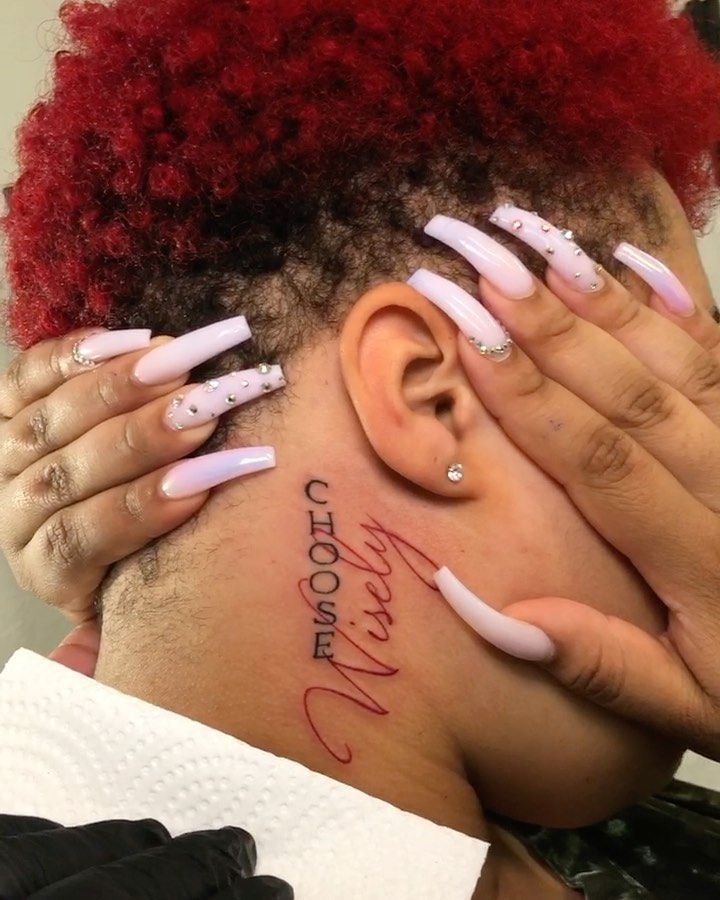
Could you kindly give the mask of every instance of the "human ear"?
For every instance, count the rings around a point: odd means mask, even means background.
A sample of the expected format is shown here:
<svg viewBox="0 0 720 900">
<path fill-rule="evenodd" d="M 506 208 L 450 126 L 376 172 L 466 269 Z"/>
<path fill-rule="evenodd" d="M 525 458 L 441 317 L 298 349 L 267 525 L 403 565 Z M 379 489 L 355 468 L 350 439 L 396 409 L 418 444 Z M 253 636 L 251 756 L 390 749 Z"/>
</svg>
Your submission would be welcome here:
<svg viewBox="0 0 720 900">
<path fill-rule="evenodd" d="M 395 472 L 424 489 L 443 496 L 469 498 L 477 496 L 479 490 L 477 467 L 472 465 L 481 423 L 487 416 L 466 377 L 457 350 L 457 326 L 433 304 L 404 282 L 381 284 L 366 293 L 355 303 L 344 324 L 340 339 L 341 366 L 346 389 L 368 441 L 379 458 Z M 448 468 L 456 463 L 463 466 L 465 476 L 456 483 L 448 477 Z"/>
</svg>

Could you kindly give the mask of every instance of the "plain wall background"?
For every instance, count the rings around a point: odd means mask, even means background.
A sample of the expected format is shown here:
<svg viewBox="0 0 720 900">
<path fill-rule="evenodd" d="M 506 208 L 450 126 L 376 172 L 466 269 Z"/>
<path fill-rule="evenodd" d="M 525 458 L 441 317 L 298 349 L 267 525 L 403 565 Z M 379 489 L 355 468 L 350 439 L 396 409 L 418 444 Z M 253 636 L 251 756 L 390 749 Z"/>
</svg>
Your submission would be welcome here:
<svg viewBox="0 0 720 900">
<path fill-rule="evenodd" d="M 17 125 L 38 97 L 50 87 L 49 68 L 56 39 L 62 32 L 57 16 L 60 0 L 0 0 L 0 186 L 11 183 L 16 173 L 14 154 L 14 132 Z M 0 553 L 0 667 L 20 645 L 42 653 L 48 653 L 68 630 L 64 619 L 56 612 L 19 590 L 4 559 Z M 720 766 L 688 753 L 680 774 L 684 778 L 720 789 Z M 701 251 L 714 288 L 715 295 L 720 301 L 720 223 L 713 232 L 700 241 Z M 0 343 L 0 371 L 4 368 L 11 356 L 7 349 Z M 6 295 L 4 287 L 0 284 L 0 294 Z"/>
</svg>

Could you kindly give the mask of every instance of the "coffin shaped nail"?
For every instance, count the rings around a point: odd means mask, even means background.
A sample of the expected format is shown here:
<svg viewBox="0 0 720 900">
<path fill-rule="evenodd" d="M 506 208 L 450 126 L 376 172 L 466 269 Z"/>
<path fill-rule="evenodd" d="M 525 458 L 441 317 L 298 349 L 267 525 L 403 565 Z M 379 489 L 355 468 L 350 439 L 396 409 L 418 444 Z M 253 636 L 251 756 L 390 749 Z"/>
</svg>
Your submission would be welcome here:
<svg viewBox="0 0 720 900">
<path fill-rule="evenodd" d="M 247 447 L 216 452 L 184 461 L 167 472 L 162 481 L 161 489 L 167 498 L 179 499 L 195 495 L 216 486 L 234 479 L 276 466 L 275 452 L 273 447 Z"/>
<path fill-rule="evenodd" d="M 453 282 L 426 269 L 419 269 L 409 278 L 407 283 L 437 306 L 454 321 L 462 332 L 478 350 L 481 354 L 496 361 L 507 359 L 512 349 L 512 341 L 504 328 L 485 308 L 477 299 Z"/>
<path fill-rule="evenodd" d="M 150 351 L 140 359 L 134 370 L 134 378 L 145 385 L 157 385 L 172 381 L 190 371 L 196 366 L 245 341 L 251 337 L 251 332 L 244 316 L 236 316 L 204 327 L 179 337 Z"/>
<path fill-rule="evenodd" d="M 535 292 L 535 284 L 532 274 L 514 254 L 500 243 L 476 228 L 460 220 L 437 214 L 424 228 L 426 233 L 456 250 L 476 268 L 478 272 L 508 297 L 514 299 L 527 298 Z"/>
<path fill-rule="evenodd" d="M 213 379 L 193 388 L 186 394 L 180 394 L 171 401 L 166 412 L 166 418 L 173 429 L 181 430 L 201 425 L 240 405 L 284 387 L 286 380 L 281 367 L 264 363 L 252 369 L 241 370 Z"/>
<path fill-rule="evenodd" d="M 89 335 L 75 344 L 72 353 L 74 359 L 82 365 L 91 366 L 96 363 L 104 361 L 126 353 L 137 351 L 149 346 L 152 333 L 150 329 L 125 329 L 116 331 L 109 330 Z"/>
<path fill-rule="evenodd" d="M 696 313 L 696 306 L 689 293 L 674 273 L 661 261 L 633 245 L 622 241 L 614 251 L 613 256 L 633 271 L 650 286 L 665 304 L 670 311 L 681 317 L 688 317 Z"/>
<path fill-rule="evenodd" d="M 490 218 L 491 222 L 519 239 L 543 255 L 551 267 L 566 281 L 577 290 L 587 293 L 592 293 L 601 289 L 605 283 L 601 273 L 601 267 L 591 259 L 575 241 L 573 232 L 559 229 L 533 212 L 529 212 L 511 204 L 506 204 L 497 208 Z"/>
<path fill-rule="evenodd" d="M 435 583 L 442 594 L 455 611 L 471 628 L 492 645 L 515 658 L 534 662 L 549 661 L 555 653 L 555 647 L 548 635 L 536 626 L 510 618 L 492 607 L 468 589 L 446 566 L 434 574 Z"/>
</svg>

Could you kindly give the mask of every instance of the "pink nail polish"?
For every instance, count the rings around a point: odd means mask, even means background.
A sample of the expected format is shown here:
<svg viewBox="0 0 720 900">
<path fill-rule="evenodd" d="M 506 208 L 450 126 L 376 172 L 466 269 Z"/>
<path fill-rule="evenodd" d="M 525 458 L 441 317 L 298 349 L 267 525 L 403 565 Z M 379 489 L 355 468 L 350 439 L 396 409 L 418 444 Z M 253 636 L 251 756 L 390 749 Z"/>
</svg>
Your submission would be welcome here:
<svg viewBox="0 0 720 900">
<path fill-rule="evenodd" d="M 437 306 L 456 323 L 459 328 L 482 355 L 499 362 L 508 358 L 512 349 L 512 341 L 504 328 L 484 307 L 478 300 L 453 282 L 425 269 L 419 269 L 408 279 L 407 283 Z"/>
<path fill-rule="evenodd" d="M 515 255 L 501 244 L 478 229 L 462 221 L 442 215 L 436 215 L 425 227 L 424 232 L 453 248 L 468 260 L 482 276 L 486 278 L 508 297 L 514 299 L 527 298 L 535 292 L 535 284 L 532 274 Z"/>
<path fill-rule="evenodd" d="M 135 368 L 134 377 L 140 382 L 147 385 L 157 385 L 172 381 L 213 357 L 250 338 L 251 332 L 244 316 L 236 316 L 204 327 L 179 337 L 170 342 L 155 348 L 141 358 Z"/>
<path fill-rule="evenodd" d="M 240 405 L 285 386 L 286 382 L 281 366 L 262 363 L 254 369 L 241 370 L 206 382 L 202 385 L 195 387 L 185 395 L 179 395 L 172 400 L 167 409 L 166 418 L 174 429 L 181 430 L 201 425 Z"/>
<path fill-rule="evenodd" d="M 161 484 L 161 489 L 165 496 L 172 499 L 179 499 L 189 497 L 231 480 L 276 466 L 274 447 L 247 447 L 216 452 L 184 461 L 167 472 Z"/>
<path fill-rule="evenodd" d="M 600 273 L 601 267 L 590 258 L 574 241 L 574 236 L 571 231 L 559 229 L 536 214 L 522 209 L 511 204 L 506 204 L 497 208 L 490 218 L 491 222 L 519 239 L 542 254 L 547 260 L 550 266 L 566 281 L 577 290 L 587 293 L 599 291 L 606 282 Z"/>
<path fill-rule="evenodd" d="M 614 251 L 614 257 L 627 266 L 648 284 L 663 301 L 670 311 L 681 317 L 687 318 L 696 312 L 696 306 L 689 293 L 671 270 L 661 261 L 631 244 L 622 241 Z"/>
<path fill-rule="evenodd" d="M 519 659 L 536 662 L 549 661 L 555 654 L 555 646 L 547 634 L 535 626 L 509 618 L 490 606 L 461 583 L 448 568 L 444 567 L 434 575 L 435 584 L 448 602 L 462 619 L 474 630 L 490 644 L 510 655 Z"/>
<path fill-rule="evenodd" d="M 73 348 L 72 354 L 74 359 L 82 365 L 89 366 L 123 354 L 139 350 L 149 346 L 151 338 L 151 329 L 127 329 L 114 331 L 104 331 L 89 335 L 76 343 Z"/>
</svg>

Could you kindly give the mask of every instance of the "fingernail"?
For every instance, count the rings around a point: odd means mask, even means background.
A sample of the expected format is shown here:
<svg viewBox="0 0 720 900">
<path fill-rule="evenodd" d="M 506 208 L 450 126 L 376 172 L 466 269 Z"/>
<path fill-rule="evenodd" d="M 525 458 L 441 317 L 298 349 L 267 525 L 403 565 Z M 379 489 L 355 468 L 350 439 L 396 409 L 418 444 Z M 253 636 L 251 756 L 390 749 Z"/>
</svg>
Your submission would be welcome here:
<svg viewBox="0 0 720 900">
<path fill-rule="evenodd" d="M 536 662 L 549 661 L 555 654 L 555 646 L 547 634 L 535 626 L 528 623 L 518 621 L 506 616 L 483 601 L 460 582 L 446 566 L 434 574 L 435 583 L 442 594 L 455 611 L 471 628 L 492 645 L 506 653 L 519 659 Z"/>
<path fill-rule="evenodd" d="M 559 229 L 533 212 L 529 212 L 511 204 L 504 204 L 496 209 L 490 218 L 491 222 L 519 239 L 543 255 L 554 270 L 575 289 L 587 293 L 597 292 L 606 284 L 600 273 L 602 267 L 592 260 L 574 241 L 573 231 Z"/>
<path fill-rule="evenodd" d="M 482 305 L 478 300 L 453 282 L 425 269 L 419 269 L 406 282 L 434 303 L 457 324 L 457 326 L 482 355 L 498 362 L 510 357 L 513 342 L 504 328 Z"/>
<path fill-rule="evenodd" d="M 136 380 L 146 385 L 157 385 L 172 381 L 191 370 L 198 365 L 250 338 L 251 332 L 244 316 L 236 316 L 198 329 L 152 350 L 140 359 L 133 373 Z"/>
<path fill-rule="evenodd" d="M 614 257 L 631 269 L 651 287 L 663 301 L 670 311 L 682 317 L 688 317 L 696 313 L 696 307 L 689 293 L 670 269 L 661 261 L 631 244 L 622 241 L 614 251 Z"/>
<path fill-rule="evenodd" d="M 484 277 L 510 298 L 515 299 L 527 298 L 535 292 L 535 284 L 532 274 L 515 255 L 501 244 L 478 229 L 462 221 L 442 215 L 436 215 L 425 227 L 425 233 L 452 247 L 469 261 L 477 270 Z"/>
<path fill-rule="evenodd" d="M 179 499 L 195 495 L 225 482 L 276 466 L 274 447 L 247 447 L 216 452 L 184 461 L 166 473 L 161 485 L 161 490 L 168 498 Z"/>
<path fill-rule="evenodd" d="M 127 330 L 105 331 L 92 334 L 80 340 L 74 345 L 72 353 L 74 360 L 82 365 L 89 366 L 123 354 L 139 350 L 149 346 L 151 339 L 151 329 L 128 329 Z"/>
<path fill-rule="evenodd" d="M 209 381 L 192 389 L 185 395 L 179 395 L 172 400 L 167 409 L 166 417 L 174 429 L 181 430 L 201 425 L 240 405 L 285 386 L 286 382 L 281 366 L 262 363 L 257 368 L 238 371 Z"/>
</svg>

